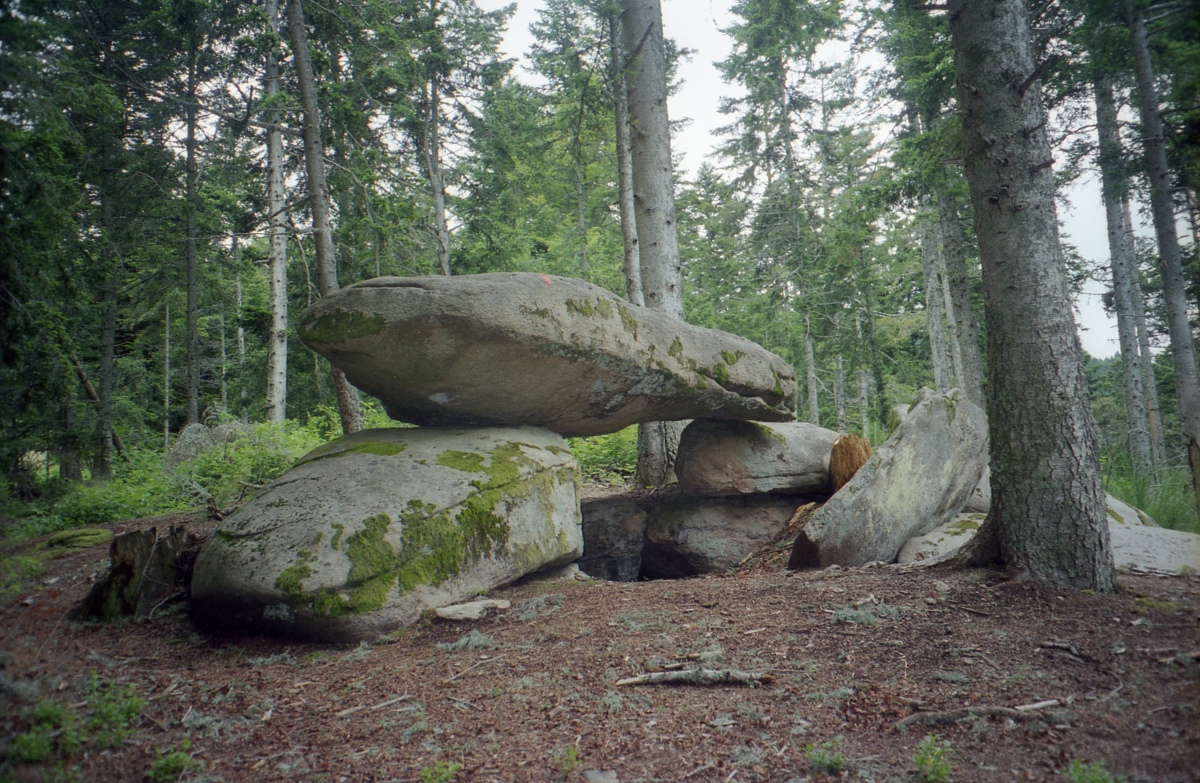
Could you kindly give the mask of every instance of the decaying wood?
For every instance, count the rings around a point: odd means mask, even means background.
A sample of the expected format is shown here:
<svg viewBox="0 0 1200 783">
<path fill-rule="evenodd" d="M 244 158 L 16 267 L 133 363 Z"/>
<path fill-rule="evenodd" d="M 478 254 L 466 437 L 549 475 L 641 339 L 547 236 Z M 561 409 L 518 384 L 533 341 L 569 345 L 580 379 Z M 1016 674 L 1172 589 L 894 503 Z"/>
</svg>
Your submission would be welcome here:
<svg viewBox="0 0 1200 783">
<path fill-rule="evenodd" d="M 977 717 L 1004 717 L 1016 720 L 1036 720 L 1046 717 L 1037 710 L 1044 707 L 1057 705 L 1057 699 L 1047 702 L 1031 705 L 1024 705 L 1020 708 L 1012 708 L 993 706 L 975 706 L 943 711 L 919 712 L 908 716 L 895 723 L 895 730 L 903 730 L 914 724 L 934 725 L 952 723 L 968 718 Z"/>
<path fill-rule="evenodd" d="M 719 670 L 713 669 L 694 668 L 682 670 L 652 672 L 617 681 L 616 686 L 654 684 L 692 684 L 705 685 L 728 684 L 754 684 L 770 682 L 774 679 L 770 673 L 758 673 L 724 669 Z"/>
<path fill-rule="evenodd" d="M 167 531 L 152 527 L 146 530 L 128 532 L 114 537 L 110 547 L 111 566 L 108 574 L 96 582 L 82 602 L 73 612 L 74 616 L 107 619 L 131 615 L 140 619 L 149 618 L 156 609 L 173 596 L 184 594 L 180 588 L 189 580 L 191 566 L 199 547 L 199 538 L 184 526 L 171 526 Z"/>
<path fill-rule="evenodd" d="M 831 489 L 836 492 L 852 479 L 857 472 L 867 461 L 873 453 L 869 441 L 853 434 L 846 434 L 840 436 L 834 441 L 830 457 L 830 471 Z"/>
</svg>

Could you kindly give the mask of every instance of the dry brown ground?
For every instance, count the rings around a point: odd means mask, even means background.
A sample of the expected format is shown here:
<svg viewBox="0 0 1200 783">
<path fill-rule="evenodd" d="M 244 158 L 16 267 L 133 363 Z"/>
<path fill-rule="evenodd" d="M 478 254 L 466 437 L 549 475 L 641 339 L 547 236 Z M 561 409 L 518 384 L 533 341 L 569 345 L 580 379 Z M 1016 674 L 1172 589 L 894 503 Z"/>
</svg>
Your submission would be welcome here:
<svg viewBox="0 0 1200 783">
<path fill-rule="evenodd" d="M 158 751 L 185 747 L 204 768 L 184 779 L 236 781 L 418 781 L 442 764 L 462 764 L 457 781 L 586 781 L 589 770 L 614 770 L 618 781 L 916 780 L 915 747 L 931 731 L 949 742 L 954 781 L 1061 780 L 1061 769 L 1072 760 L 1099 761 L 1131 781 L 1200 781 L 1200 676 L 1191 654 L 1200 647 L 1200 577 L 1125 576 L 1114 596 L 1046 590 L 991 569 L 961 572 L 893 567 L 787 573 L 781 548 L 727 576 L 641 583 L 535 582 L 495 591 L 514 603 L 510 610 L 471 624 L 428 623 L 408 630 L 389 643 L 353 648 L 298 644 L 272 638 L 204 636 L 194 628 L 181 601 L 146 623 L 78 624 L 64 619 L 108 559 L 103 545 L 49 559 L 37 580 L 0 610 L 0 745 L 24 728 L 35 694 L 59 700 L 86 714 L 84 684 L 93 670 L 102 681 L 130 684 L 146 702 L 129 738 L 114 750 L 85 749 L 65 762 L 82 781 L 143 781 Z M 698 655 L 708 666 L 771 674 L 766 686 L 617 686 L 616 680 L 678 663 L 695 665 Z M 848 768 L 838 776 L 813 770 L 808 745 L 841 755 Z M 980 707 L 959 720 L 896 729 L 903 718 Z M 51 766 L 7 766 L 14 780 L 39 780 Z M 1011 709 L 1050 700 L 1057 703 L 1022 713 Z M 154 520 L 140 520 L 116 528 L 148 527 Z M 475 645 L 450 648 L 465 637 Z"/>
</svg>

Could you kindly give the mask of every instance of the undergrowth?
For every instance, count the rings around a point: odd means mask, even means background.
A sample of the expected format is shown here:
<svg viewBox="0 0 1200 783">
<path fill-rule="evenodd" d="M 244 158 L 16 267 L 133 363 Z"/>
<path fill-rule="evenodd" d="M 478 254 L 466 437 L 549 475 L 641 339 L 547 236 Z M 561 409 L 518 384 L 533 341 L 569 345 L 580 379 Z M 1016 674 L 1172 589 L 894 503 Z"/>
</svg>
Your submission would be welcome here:
<svg viewBox="0 0 1200 783">
<path fill-rule="evenodd" d="M 569 438 L 568 442 L 579 466 L 580 473 L 584 480 L 611 483 L 622 483 L 627 481 L 634 475 L 637 461 L 637 426 L 630 426 L 616 433 L 590 437 Z"/>
<path fill-rule="evenodd" d="M 1135 508 L 1144 512 L 1160 525 L 1167 528 L 1200 534 L 1200 519 L 1197 515 L 1197 504 L 1189 473 L 1183 468 L 1165 468 L 1153 474 L 1136 471 L 1125 465 L 1105 464 L 1104 486 L 1107 492 Z"/>
</svg>

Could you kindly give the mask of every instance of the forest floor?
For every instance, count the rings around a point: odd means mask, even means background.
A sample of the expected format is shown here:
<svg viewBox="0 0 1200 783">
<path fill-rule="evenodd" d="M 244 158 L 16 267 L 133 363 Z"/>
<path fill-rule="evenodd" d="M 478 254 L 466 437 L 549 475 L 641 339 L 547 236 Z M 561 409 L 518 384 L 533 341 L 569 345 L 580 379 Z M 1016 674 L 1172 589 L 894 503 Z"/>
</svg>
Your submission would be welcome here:
<svg viewBox="0 0 1200 783">
<path fill-rule="evenodd" d="M 11 760 L 0 764 L 0 779 L 107 781 L 176 780 L 243 781 L 735 781 L 920 780 L 917 745 L 930 733 L 947 742 L 953 781 L 1058 781 L 1071 761 L 1101 762 L 1130 781 L 1199 781 L 1200 768 L 1200 578 L 1124 575 L 1119 592 L 1108 596 L 1051 590 L 990 570 L 957 571 L 886 566 L 789 573 L 786 543 L 725 576 L 654 582 L 537 581 L 496 590 L 513 608 L 475 622 L 425 622 L 384 643 L 354 647 L 306 644 L 253 636 L 208 636 L 193 627 L 184 601 L 159 609 L 151 622 L 75 623 L 66 615 L 107 567 L 107 544 L 46 558 L 38 575 L 19 584 L 11 572 L 0 616 L 0 734 Z M 15 735 L 27 731 L 38 700 L 53 699 L 77 716 L 83 746 L 63 749 L 63 719 L 47 734 L 59 756 L 36 764 L 12 764 Z M 618 681 L 651 671 L 678 670 L 673 663 L 769 675 L 762 685 L 622 685 Z M 128 726 L 129 734 L 102 751 L 105 720 Z M 127 687 L 141 699 L 122 719 L 111 708 Z M 181 520 L 158 518 L 113 525 L 117 532 Z M 5 559 L 34 552 L 37 541 L 3 547 Z M 928 765 L 938 754 L 925 751 L 925 779 L 940 780 Z M 213 524 L 190 518 L 199 534 L 210 532 Z"/>
</svg>

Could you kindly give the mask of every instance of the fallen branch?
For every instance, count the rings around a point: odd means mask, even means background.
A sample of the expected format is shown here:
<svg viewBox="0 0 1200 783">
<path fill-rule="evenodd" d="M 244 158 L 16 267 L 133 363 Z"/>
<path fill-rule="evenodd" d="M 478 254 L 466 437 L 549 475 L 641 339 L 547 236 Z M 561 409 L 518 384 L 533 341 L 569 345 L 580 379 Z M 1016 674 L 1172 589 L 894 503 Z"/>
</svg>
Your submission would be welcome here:
<svg viewBox="0 0 1200 783">
<path fill-rule="evenodd" d="M 464 674 L 482 666 L 505 658 L 507 654 L 486 659 L 479 662 L 462 670 L 441 682 L 447 684 L 454 681 Z"/>
<path fill-rule="evenodd" d="M 1039 705 L 1024 705 L 1024 710 L 1004 707 L 990 706 L 976 706 L 944 711 L 914 713 L 902 719 L 895 724 L 894 728 L 899 731 L 903 730 L 914 724 L 934 725 L 939 724 L 953 723 L 967 718 L 978 717 L 1004 717 L 1016 720 L 1034 720 L 1043 717 L 1034 709 Z"/>
<path fill-rule="evenodd" d="M 722 670 L 695 668 L 685 670 L 652 672 L 617 681 L 616 686 L 652 684 L 690 684 L 705 685 L 728 684 L 753 684 L 770 682 L 774 677 L 769 673 L 757 673 L 734 670 Z"/>
</svg>

